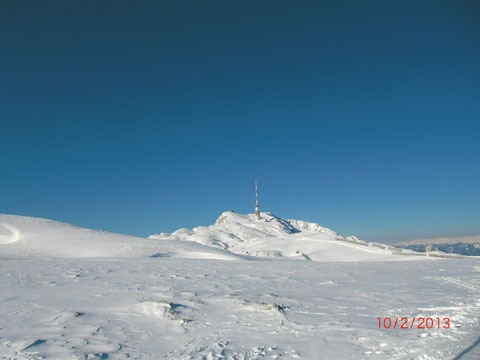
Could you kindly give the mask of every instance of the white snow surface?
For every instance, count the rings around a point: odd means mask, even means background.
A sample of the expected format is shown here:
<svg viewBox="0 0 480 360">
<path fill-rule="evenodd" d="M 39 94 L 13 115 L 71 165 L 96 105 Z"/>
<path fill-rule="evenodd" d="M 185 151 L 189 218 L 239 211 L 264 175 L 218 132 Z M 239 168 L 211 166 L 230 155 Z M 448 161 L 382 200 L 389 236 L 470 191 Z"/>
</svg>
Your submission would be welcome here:
<svg viewBox="0 0 480 360">
<path fill-rule="evenodd" d="M 146 239 L 85 229 L 54 221 L 0 214 L 0 359 L 279 359 L 463 359 L 480 359 L 480 258 L 467 257 L 450 259 L 421 256 L 404 256 L 381 244 L 368 244 L 353 237 L 346 238 L 316 224 L 279 218 L 264 212 L 259 223 L 251 216 L 228 212 L 221 215 L 216 225 L 160 235 Z M 450 328 L 379 328 L 377 317 L 406 318 L 430 317 L 450 320 Z"/>
<path fill-rule="evenodd" d="M 256 261 L 233 261 L 160 258 L 52 259 L 25 258 L 0 260 L 0 359 L 315 359 L 452 359 L 463 353 L 462 360 L 480 358 L 480 346 L 474 346 L 480 335 L 480 262 L 475 259 L 438 259 L 434 261 L 320 262 L 279 259 Z M 450 328 L 414 329 L 378 329 L 379 318 L 416 317 L 450 318 Z"/>
</svg>

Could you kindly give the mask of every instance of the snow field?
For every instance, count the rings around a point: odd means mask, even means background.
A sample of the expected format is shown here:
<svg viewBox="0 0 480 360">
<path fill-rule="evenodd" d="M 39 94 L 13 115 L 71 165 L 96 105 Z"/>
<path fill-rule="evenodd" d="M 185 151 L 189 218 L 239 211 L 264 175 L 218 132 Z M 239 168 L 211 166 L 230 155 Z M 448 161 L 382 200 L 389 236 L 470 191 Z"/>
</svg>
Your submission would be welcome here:
<svg viewBox="0 0 480 360">
<path fill-rule="evenodd" d="M 255 261 L 226 261 L 154 258 L 150 259 L 42 259 L 2 260 L 0 264 L 0 354 L 7 359 L 69 358 L 84 359 L 118 359 L 131 358 L 154 359 L 292 359 L 452 359 L 476 341 L 480 332 L 480 279 L 479 262 L 473 259 L 402 262 L 361 262 L 327 263 L 285 260 Z M 377 317 L 451 317 L 451 329 L 379 329 Z M 478 356 L 480 349 L 475 348 L 466 355 Z"/>
</svg>

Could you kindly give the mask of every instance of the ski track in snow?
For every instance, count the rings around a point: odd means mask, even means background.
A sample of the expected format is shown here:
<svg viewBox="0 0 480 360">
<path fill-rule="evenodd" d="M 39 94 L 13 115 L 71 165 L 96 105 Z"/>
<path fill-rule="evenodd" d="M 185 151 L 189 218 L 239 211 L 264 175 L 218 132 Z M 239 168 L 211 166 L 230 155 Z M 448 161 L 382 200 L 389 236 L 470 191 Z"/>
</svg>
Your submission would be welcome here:
<svg viewBox="0 0 480 360">
<path fill-rule="evenodd" d="M 71 359 L 278 359 L 452 359 L 473 344 L 480 333 L 480 276 L 478 259 L 419 261 L 325 263 L 293 260 L 241 261 L 192 260 L 163 258 L 141 259 L 46 259 L 0 260 L 0 359 Z M 451 317 L 451 329 L 379 329 L 377 317 Z M 477 359 L 480 351 L 476 345 L 462 359 Z"/>
</svg>

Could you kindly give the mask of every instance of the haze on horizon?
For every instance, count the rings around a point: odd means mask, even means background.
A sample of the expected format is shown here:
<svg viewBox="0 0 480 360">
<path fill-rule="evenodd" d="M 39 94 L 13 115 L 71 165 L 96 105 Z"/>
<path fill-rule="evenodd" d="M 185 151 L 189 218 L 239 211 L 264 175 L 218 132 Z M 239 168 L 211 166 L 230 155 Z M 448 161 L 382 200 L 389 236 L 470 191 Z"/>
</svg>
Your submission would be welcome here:
<svg viewBox="0 0 480 360">
<path fill-rule="evenodd" d="M 350 1 L 293 3 L 280 1 L 230 3 L 189 1 L 180 3 L 114 1 L 70 3 L 60 1 L 0 3 L 0 76 L 0 213 L 56 219 L 85 227 L 141 236 L 212 224 L 225 209 L 247 214 L 254 211 L 253 178 L 259 178 L 260 209 L 284 218 L 306 220 L 367 241 L 394 242 L 431 238 L 475 236 L 480 235 L 479 137 L 480 131 L 480 5 L 470 1 L 381 2 L 369 0 L 360 3 Z"/>
</svg>

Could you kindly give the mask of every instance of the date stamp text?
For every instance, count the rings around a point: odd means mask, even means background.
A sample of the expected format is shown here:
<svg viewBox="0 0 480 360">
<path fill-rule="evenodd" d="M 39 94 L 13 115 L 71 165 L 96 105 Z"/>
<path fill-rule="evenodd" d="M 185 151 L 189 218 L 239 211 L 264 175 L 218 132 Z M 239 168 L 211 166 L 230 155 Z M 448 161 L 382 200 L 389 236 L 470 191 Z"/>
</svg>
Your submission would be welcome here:
<svg viewBox="0 0 480 360">
<path fill-rule="evenodd" d="M 398 328 L 403 329 L 433 329 L 431 328 L 442 329 L 440 328 L 446 329 L 450 328 L 450 317 L 444 317 L 443 318 L 437 317 L 414 317 L 410 319 L 406 317 L 397 317 L 393 318 L 389 317 L 377 317 L 379 330 L 380 328 L 388 329 L 392 328 L 394 329 Z"/>
</svg>

